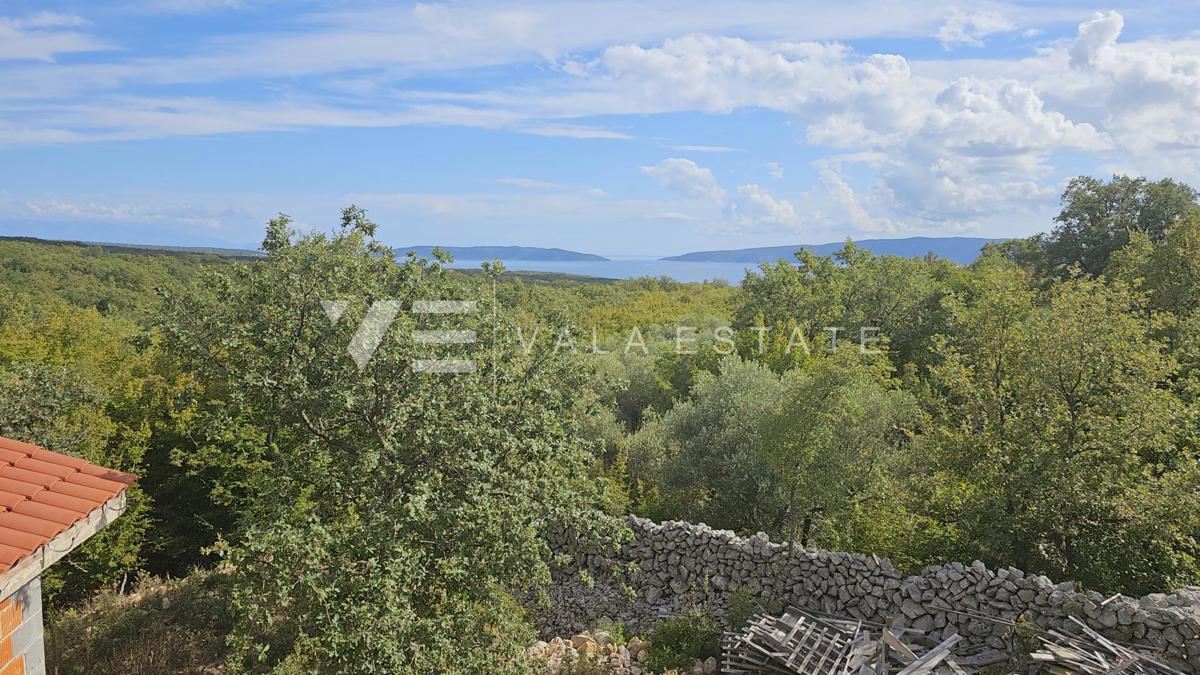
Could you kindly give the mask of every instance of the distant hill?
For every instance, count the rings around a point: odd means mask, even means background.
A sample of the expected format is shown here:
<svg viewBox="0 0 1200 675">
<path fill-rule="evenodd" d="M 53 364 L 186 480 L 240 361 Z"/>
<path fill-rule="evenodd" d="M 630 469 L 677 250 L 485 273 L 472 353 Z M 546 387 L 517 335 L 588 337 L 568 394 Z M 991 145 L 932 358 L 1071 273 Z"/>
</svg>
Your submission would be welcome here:
<svg viewBox="0 0 1200 675">
<path fill-rule="evenodd" d="M 248 256 L 251 252 L 177 247 L 134 246 L 45 240 L 31 237 L 0 237 L 0 286 L 31 297 L 35 303 L 58 298 L 78 307 L 94 308 L 103 314 L 143 320 L 155 313 L 161 299 L 157 289 L 172 291 L 197 283 L 207 269 L 258 259 Z"/>
<path fill-rule="evenodd" d="M 24 236 L 0 236 L 0 241 L 11 241 L 50 245 L 98 247 L 102 249 L 136 252 L 141 251 L 160 253 L 176 253 L 205 254 L 228 257 L 263 257 L 263 253 L 255 250 L 212 247 L 172 246 L 164 245 L 117 243 L 71 240 L 55 240 Z"/>
<path fill-rule="evenodd" d="M 489 260 L 498 259 L 502 261 L 533 260 L 540 261 L 607 261 L 608 259 L 601 256 L 555 248 L 526 247 L 522 246 L 444 246 L 438 247 L 448 252 L 457 260 Z M 427 257 L 431 255 L 434 246 L 409 246 L 393 248 L 399 255 L 413 250 L 419 257 Z"/>
<path fill-rule="evenodd" d="M 171 246 L 92 242 L 80 242 L 85 245 L 94 245 L 114 249 L 127 249 L 144 250 L 157 252 L 209 254 L 230 257 L 248 257 L 252 258 L 265 257 L 265 253 L 257 250 L 213 247 L 187 246 Z"/>
<path fill-rule="evenodd" d="M 856 241 L 856 245 L 866 248 L 878 255 L 893 255 L 905 257 L 919 257 L 931 252 L 938 257 L 961 264 L 969 264 L 977 258 L 985 244 L 1005 240 L 998 239 L 963 237 L 913 237 L 900 239 L 868 239 Z M 788 246 L 763 247 L 732 250 L 695 252 L 663 258 L 668 261 L 697 262 L 731 262 L 754 263 L 773 262 L 781 258 L 791 261 L 794 253 L 803 247 L 818 255 L 831 255 L 843 247 L 844 241 L 813 245 L 800 244 Z"/>
</svg>

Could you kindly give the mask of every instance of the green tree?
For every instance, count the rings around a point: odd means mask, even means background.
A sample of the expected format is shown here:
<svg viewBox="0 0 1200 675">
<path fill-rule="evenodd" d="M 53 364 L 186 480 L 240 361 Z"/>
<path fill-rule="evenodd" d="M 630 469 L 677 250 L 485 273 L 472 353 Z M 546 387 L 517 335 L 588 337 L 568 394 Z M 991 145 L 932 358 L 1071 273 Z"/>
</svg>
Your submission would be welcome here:
<svg viewBox="0 0 1200 675">
<path fill-rule="evenodd" d="M 496 599 L 519 590 L 531 590 L 548 579 L 546 529 L 559 526 L 597 534 L 597 546 L 616 533 L 616 526 L 593 509 L 599 491 L 588 478 L 589 449 L 575 431 L 586 370 L 542 348 L 527 354 L 507 342 L 514 333 L 499 309 L 493 324 L 489 279 L 477 276 L 474 285 L 432 261 L 410 258 L 399 262 L 372 238 L 374 227 L 359 209 L 349 208 L 335 234 L 294 235 L 285 216 L 268 227 L 265 261 L 218 270 L 194 293 L 171 300 L 164 328 L 170 347 L 217 398 L 204 402 L 190 426 L 199 446 L 188 453 L 190 464 L 210 477 L 218 498 L 239 515 L 239 530 L 228 538 L 233 572 L 234 666 L 247 670 L 298 668 L 323 672 L 500 672 L 520 669 L 523 632 L 514 628 L 512 612 Z M 394 323 L 375 326 L 381 344 L 361 370 L 346 350 L 359 324 L 376 301 L 400 301 Z M 485 346 L 498 339 L 496 350 L 472 355 L 463 344 L 436 347 L 415 342 L 412 330 L 419 329 L 474 329 Z M 469 374 L 414 373 L 415 358 L 479 357 L 481 367 Z M 479 313 L 454 316 L 408 314 L 414 300 L 477 300 Z M 346 301 L 346 312 L 334 323 L 325 314 L 322 300 Z"/>
<path fill-rule="evenodd" d="M 810 348 L 831 340 L 829 328 L 839 328 L 839 340 L 859 343 L 865 335 L 868 339 L 879 338 L 890 347 L 889 354 L 896 366 L 911 361 L 926 363 L 932 335 L 940 330 L 943 316 L 939 301 L 962 269 L 945 260 L 876 256 L 849 241 L 833 258 L 815 255 L 806 249 L 796 253 L 797 265 L 782 261 L 762 265 L 758 273 L 747 273 L 739 298 L 736 321 L 739 328 L 765 327 L 776 347 L 798 342 L 792 331 L 797 329 Z M 803 362 L 803 358 L 765 358 L 780 372 Z M 748 357 L 757 353 L 756 336 L 743 335 L 740 353 Z"/>
<path fill-rule="evenodd" d="M 1131 232 L 1143 232 L 1153 241 L 1161 241 L 1174 223 L 1197 208 L 1197 192 L 1191 187 L 1168 178 L 1158 181 L 1115 175 L 1108 183 L 1092 177 L 1081 176 L 1071 180 L 1062 197 L 1062 209 L 1055 219 L 1058 225 L 1044 240 L 1047 270 L 1052 275 L 1066 277 L 1072 266 L 1077 265 L 1085 272 L 1096 275 L 1103 271 L 1110 256 L 1128 242 Z"/>
<path fill-rule="evenodd" d="M 779 482 L 780 500 L 768 531 L 804 545 L 846 543 L 837 536 L 858 507 L 878 496 L 876 491 L 886 479 L 894 452 L 909 441 L 919 412 L 913 396 L 896 388 L 898 383 L 890 378 L 891 364 L 884 358 L 865 359 L 845 348 L 833 357 L 817 359 L 811 367 L 788 372 L 784 378 L 784 392 L 770 420 L 764 425 L 761 449 L 766 466 Z"/>
<path fill-rule="evenodd" d="M 778 479 L 765 463 L 762 451 L 764 429 L 785 392 L 781 377 L 760 364 L 730 356 L 720 362 L 717 373 L 700 372 L 690 398 L 680 401 L 660 418 L 649 420 L 631 441 L 631 467 L 641 472 L 655 472 L 654 480 L 665 492 L 675 516 L 719 527 L 744 531 L 767 530 L 778 518 Z"/>
<path fill-rule="evenodd" d="M 111 468 L 141 475 L 151 431 L 147 421 L 153 407 L 143 405 L 145 357 L 129 343 L 135 328 L 123 321 L 103 316 L 95 309 L 80 309 L 54 297 L 36 298 L 24 294 L 0 292 L 0 434 L 33 443 Z M 71 554 L 66 563 L 49 570 L 45 579 L 47 601 L 56 606 L 80 600 L 101 587 L 115 587 L 143 564 L 150 505 L 141 485 L 136 482 L 128 491 L 128 507 L 125 515 Z"/>
<path fill-rule="evenodd" d="M 1181 219 L 1167 231 L 1162 242 L 1149 253 L 1145 275 L 1147 288 L 1152 303 L 1155 308 L 1181 318 L 1190 316 L 1200 308 L 1200 211 L 1192 211 Z"/>
<path fill-rule="evenodd" d="M 1108 277 L 1141 288 L 1148 294 L 1150 307 L 1161 312 L 1167 324 L 1159 333 L 1168 340 L 1172 356 L 1180 363 L 1175 387 L 1190 401 L 1200 400 L 1200 212 L 1192 212 L 1170 227 L 1161 243 L 1152 242 L 1148 236 L 1138 232 L 1133 233 L 1129 242 L 1112 256 L 1106 271 Z M 1192 428 L 1200 432 L 1200 425 L 1192 424 Z"/>
<path fill-rule="evenodd" d="M 941 362 L 932 372 L 942 395 L 932 406 L 929 475 L 931 493 L 951 501 L 930 504 L 931 511 L 957 523 L 963 537 L 953 557 L 977 556 L 994 564 L 1009 564 L 1102 589 L 1144 592 L 1196 577 L 1197 499 L 1182 498 L 1166 518 L 1162 494 L 1180 495 L 1182 484 L 1196 488 L 1195 452 L 1180 444 L 1179 429 L 1188 412 L 1167 386 L 1175 367 L 1162 342 L 1153 338 L 1159 319 L 1146 313 L 1142 297 L 1123 284 L 1075 278 L 1054 285 L 1039 299 L 1019 270 L 995 268 L 980 281 L 982 294 L 970 304 L 951 299 L 952 332 L 940 345 Z M 947 484 L 963 486 L 949 493 L 936 487 Z"/>
<path fill-rule="evenodd" d="M 1044 245 L 1044 235 L 1039 234 L 1031 237 L 1011 239 L 1000 242 L 991 242 L 984 245 L 980 256 L 997 256 L 1007 259 L 1018 267 L 1028 272 L 1033 273 L 1046 267 Z"/>
</svg>

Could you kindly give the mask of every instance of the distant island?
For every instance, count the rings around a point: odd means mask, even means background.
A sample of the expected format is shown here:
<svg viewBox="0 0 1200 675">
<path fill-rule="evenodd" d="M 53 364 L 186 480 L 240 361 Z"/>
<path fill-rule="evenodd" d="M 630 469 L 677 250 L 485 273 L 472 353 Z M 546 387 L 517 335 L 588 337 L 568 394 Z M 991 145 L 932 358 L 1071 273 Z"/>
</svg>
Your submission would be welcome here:
<svg viewBox="0 0 1200 675">
<path fill-rule="evenodd" d="M 523 246 L 441 246 L 436 247 L 448 252 L 457 260 L 489 260 L 498 259 L 502 261 L 547 261 L 566 262 L 587 261 L 601 262 L 610 260 L 601 256 L 556 248 L 527 247 Z M 430 257 L 435 246 L 409 246 L 393 248 L 400 255 L 411 251 L 420 257 Z"/>
<path fill-rule="evenodd" d="M 905 257 L 920 257 L 929 254 L 963 265 L 973 263 L 986 243 L 1005 241 L 1004 239 L 961 237 L 912 237 L 899 239 L 867 239 L 855 241 L 856 245 L 868 249 L 878 255 L 893 255 Z M 564 249 L 523 246 L 441 246 L 457 261 L 501 260 L 552 263 L 595 262 L 612 262 L 608 257 Z M 702 251 L 658 258 L 662 261 L 676 262 L 757 264 L 785 259 L 792 263 L 794 253 L 803 248 L 821 256 L 830 256 L 845 245 L 842 241 L 821 244 L 802 244 L 729 250 Z M 265 254 L 260 251 L 231 248 L 120 243 L 68 240 L 52 240 L 26 236 L 0 236 L 0 241 L 21 241 L 48 244 L 89 246 L 112 251 L 187 254 L 206 254 L 227 257 L 261 258 Z M 420 257 L 431 257 L 434 246 L 423 245 L 393 248 L 398 257 L 411 251 Z"/>
<path fill-rule="evenodd" d="M 898 239 L 866 239 L 853 242 L 879 255 L 893 255 L 907 257 L 920 257 L 932 252 L 937 257 L 961 264 L 969 264 L 977 258 L 984 244 L 1006 240 L 999 239 L 962 237 L 913 237 Z M 730 262 L 753 263 L 774 262 L 781 258 L 791 261 L 794 253 L 801 249 L 808 249 L 817 255 L 830 256 L 845 245 L 843 241 L 823 244 L 763 247 L 732 250 L 704 251 L 660 258 L 665 261 L 690 262 Z"/>
</svg>

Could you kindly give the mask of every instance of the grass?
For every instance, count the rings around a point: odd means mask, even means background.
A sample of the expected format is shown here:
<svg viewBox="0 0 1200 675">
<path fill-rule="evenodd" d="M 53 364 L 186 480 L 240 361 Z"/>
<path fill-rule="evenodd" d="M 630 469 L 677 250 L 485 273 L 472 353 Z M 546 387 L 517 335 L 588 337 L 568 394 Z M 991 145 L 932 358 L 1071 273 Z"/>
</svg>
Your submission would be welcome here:
<svg viewBox="0 0 1200 675">
<path fill-rule="evenodd" d="M 57 675 L 105 673 L 125 673 L 131 675 L 158 675 L 164 673 L 211 674 L 224 673 L 225 638 L 231 626 L 225 599 L 225 576 L 215 572 L 198 570 L 183 579 L 166 581 L 152 577 L 141 579 L 133 593 L 122 595 L 112 592 L 103 592 L 83 607 L 66 611 L 50 619 L 46 634 L 47 672 Z"/>
</svg>

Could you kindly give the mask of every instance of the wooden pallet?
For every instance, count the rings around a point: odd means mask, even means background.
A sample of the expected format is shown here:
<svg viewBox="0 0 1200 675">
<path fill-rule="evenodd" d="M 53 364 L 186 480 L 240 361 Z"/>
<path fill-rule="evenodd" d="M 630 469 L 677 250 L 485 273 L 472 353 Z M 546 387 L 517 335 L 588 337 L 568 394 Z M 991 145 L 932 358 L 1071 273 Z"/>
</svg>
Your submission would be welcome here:
<svg viewBox="0 0 1200 675">
<path fill-rule="evenodd" d="M 821 615 L 790 606 L 781 616 L 757 614 L 740 633 L 727 633 L 722 642 L 723 672 L 735 675 L 889 675 L 894 661 L 897 675 L 931 675 L 935 673 L 966 674 L 951 658 L 951 650 L 960 638 L 956 634 L 925 654 L 918 655 L 891 630 L 890 624 L 882 627 L 877 637 L 860 621 Z"/>
<path fill-rule="evenodd" d="M 1181 671 L 1175 669 L 1149 656 L 1110 641 L 1072 616 L 1071 620 L 1081 629 L 1081 635 L 1069 635 L 1060 631 L 1050 631 L 1047 637 L 1039 637 L 1044 646 L 1029 656 L 1039 664 L 1042 671 L 1054 675 L 1095 675 L 1119 673 L 1133 675 L 1183 675 Z"/>
</svg>

